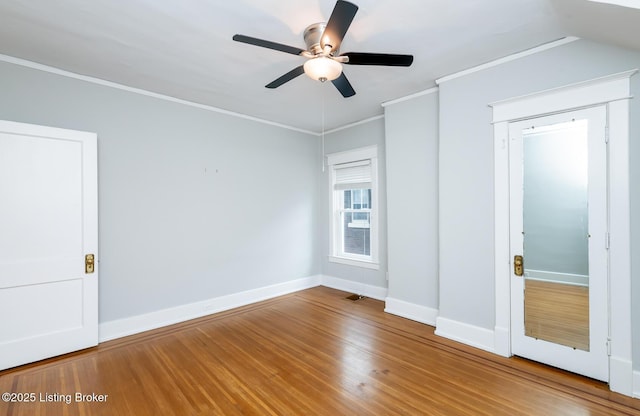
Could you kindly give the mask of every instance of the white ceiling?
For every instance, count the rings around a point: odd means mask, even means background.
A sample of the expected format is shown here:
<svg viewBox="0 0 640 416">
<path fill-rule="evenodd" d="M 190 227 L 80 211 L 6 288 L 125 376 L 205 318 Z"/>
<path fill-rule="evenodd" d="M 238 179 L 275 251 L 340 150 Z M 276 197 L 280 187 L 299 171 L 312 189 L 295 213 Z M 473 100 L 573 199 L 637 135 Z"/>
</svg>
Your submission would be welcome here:
<svg viewBox="0 0 640 416">
<path fill-rule="evenodd" d="M 430 88 L 438 78 L 567 36 L 578 36 L 640 50 L 640 10 L 585 0 L 356 0 L 359 10 L 342 44 L 341 51 L 413 54 L 416 59 L 410 68 L 360 66 L 344 66 L 344 71 L 358 94 L 345 100 L 330 83 L 321 84 L 302 75 L 277 89 L 265 89 L 265 85 L 304 62 L 305 58 L 232 41 L 232 36 L 237 33 L 303 48 L 302 32 L 309 24 L 328 19 L 336 0 L 237 0 L 224 2 L 208 0 L 0 0 L 0 53 L 80 74 L 98 78 L 315 132 L 321 131 L 323 102 L 327 130 L 382 114 L 381 103 Z"/>
</svg>

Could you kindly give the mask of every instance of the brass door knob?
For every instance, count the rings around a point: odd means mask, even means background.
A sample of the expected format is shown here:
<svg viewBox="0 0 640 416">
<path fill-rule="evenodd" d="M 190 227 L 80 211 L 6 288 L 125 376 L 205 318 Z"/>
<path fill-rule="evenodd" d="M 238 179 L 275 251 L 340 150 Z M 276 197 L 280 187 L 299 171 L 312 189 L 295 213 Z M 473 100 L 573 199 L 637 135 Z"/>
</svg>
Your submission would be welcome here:
<svg viewBox="0 0 640 416">
<path fill-rule="evenodd" d="M 514 258 L 514 274 L 517 276 L 523 276 L 524 272 L 523 260 L 523 256 L 521 255 L 515 255 Z"/>
</svg>

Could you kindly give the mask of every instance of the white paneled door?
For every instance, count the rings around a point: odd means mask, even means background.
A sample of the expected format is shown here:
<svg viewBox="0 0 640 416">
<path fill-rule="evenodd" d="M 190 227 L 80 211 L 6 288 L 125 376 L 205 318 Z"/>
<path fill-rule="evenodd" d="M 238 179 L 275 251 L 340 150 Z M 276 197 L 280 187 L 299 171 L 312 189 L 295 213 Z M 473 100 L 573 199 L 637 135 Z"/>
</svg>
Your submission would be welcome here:
<svg viewBox="0 0 640 416">
<path fill-rule="evenodd" d="M 511 341 L 514 354 L 605 381 L 609 381 L 608 350 L 608 276 L 607 177 L 606 106 L 599 106 L 580 110 L 516 122 L 509 124 L 510 178 L 510 216 L 512 272 L 511 279 Z"/>
<path fill-rule="evenodd" d="M 95 134 L 12 122 L 0 121 L 0 370 L 97 345 L 98 339 L 98 232 L 97 207 L 97 139 Z"/>
</svg>

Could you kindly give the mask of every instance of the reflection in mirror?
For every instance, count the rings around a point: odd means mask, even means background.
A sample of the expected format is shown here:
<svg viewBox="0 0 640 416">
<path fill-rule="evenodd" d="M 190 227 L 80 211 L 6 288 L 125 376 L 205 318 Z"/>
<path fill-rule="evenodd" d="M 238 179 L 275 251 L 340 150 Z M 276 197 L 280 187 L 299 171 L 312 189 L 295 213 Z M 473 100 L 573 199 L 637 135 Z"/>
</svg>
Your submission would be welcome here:
<svg viewBox="0 0 640 416">
<path fill-rule="evenodd" d="M 588 188 L 588 166 L 587 119 L 527 129 L 523 133 L 524 159 L 524 196 L 523 205 L 525 277 L 581 284 L 588 284 Z"/>
<path fill-rule="evenodd" d="M 523 130 L 523 203 L 525 300 L 525 332 L 527 336 L 583 350 L 590 351 L 589 340 L 588 187 L 588 130 L 587 119 Z"/>
</svg>

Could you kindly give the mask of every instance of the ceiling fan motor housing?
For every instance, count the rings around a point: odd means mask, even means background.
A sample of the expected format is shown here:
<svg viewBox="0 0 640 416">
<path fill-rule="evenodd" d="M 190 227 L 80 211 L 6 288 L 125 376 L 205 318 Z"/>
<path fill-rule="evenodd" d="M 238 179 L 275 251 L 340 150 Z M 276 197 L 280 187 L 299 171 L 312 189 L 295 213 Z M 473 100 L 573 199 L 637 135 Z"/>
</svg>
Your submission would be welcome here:
<svg viewBox="0 0 640 416">
<path fill-rule="evenodd" d="M 325 30 L 326 26 L 326 22 L 319 22 L 308 26 L 304 31 L 304 40 L 308 50 L 311 54 L 315 55 L 319 55 L 323 54 L 323 49 L 321 45 L 322 36 Z M 333 49 L 330 54 L 331 56 L 335 56 L 339 54 L 339 49 Z"/>
</svg>

